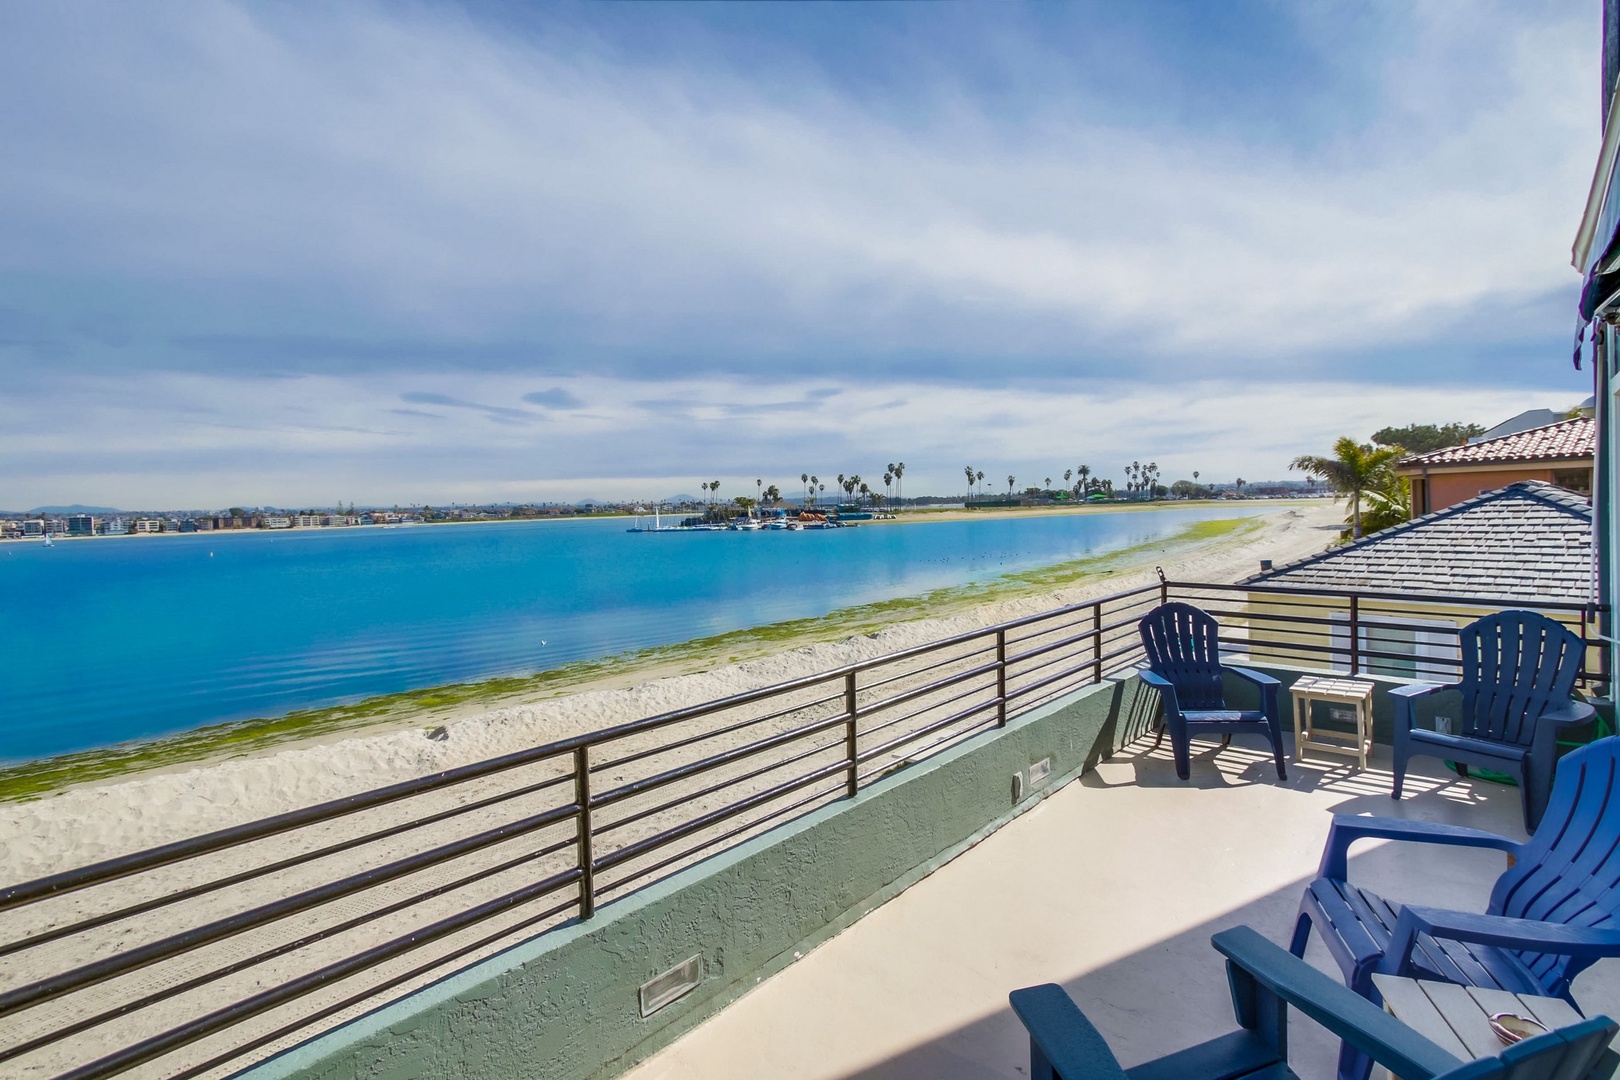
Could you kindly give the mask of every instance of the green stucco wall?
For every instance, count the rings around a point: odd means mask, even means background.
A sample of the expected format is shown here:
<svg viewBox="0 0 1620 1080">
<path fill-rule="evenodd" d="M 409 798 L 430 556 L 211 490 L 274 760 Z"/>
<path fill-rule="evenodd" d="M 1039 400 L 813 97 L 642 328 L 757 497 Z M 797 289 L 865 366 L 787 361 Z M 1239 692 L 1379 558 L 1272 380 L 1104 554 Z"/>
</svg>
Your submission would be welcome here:
<svg viewBox="0 0 1620 1080">
<path fill-rule="evenodd" d="M 401 1080 L 405 1078 L 516 1077 L 580 1080 L 611 1077 L 665 1045 L 773 973 L 988 834 L 1143 729 L 1152 716 L 1152 700 L 1131 679 L 1088 688 L 871 785 L 857 796 L 825 807 L 604 908 L 590 921 L 560 927 L 246 1071 L 253 1080 Z M 703 955 L 704 975 L 698 989 L 649 1018 L 639 1016 L 638 986 L 696 953 Z M 1013 804 L 1013 775 L 1050 756 L 1051 779 Z"/>
</svg>

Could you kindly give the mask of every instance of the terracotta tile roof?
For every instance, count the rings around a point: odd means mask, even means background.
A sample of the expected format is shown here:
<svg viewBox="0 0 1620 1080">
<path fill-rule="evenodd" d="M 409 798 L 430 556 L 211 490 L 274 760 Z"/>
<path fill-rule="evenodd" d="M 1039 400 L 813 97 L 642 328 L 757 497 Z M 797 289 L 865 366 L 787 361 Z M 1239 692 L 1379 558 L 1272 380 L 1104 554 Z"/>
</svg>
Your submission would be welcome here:
<svg viewBox="0 0 1620 1080">
<path fill-rule="evenodd" d="M 1353 589 L 1380 592 L 1403 591 L 1464 596 L 1514 603 L 1549 601 L 1586 603 L 1592 598 L 1592 510 L 1588 498 L 1542 481 L 1522 481 L 1382 531 L 1358 541 L 1246 579 L 1242 584 L 1258 583 L 1305 588 Z"/>
<path fill-rule="evenodd" d="M 1397 467 L 1402 471 L 1427 466 L 1455 466 L 1588 459 L 1595 457 L 1596 429 L 1594 419 L 1582 417 L 1563 421 L 1464 446 L 1450 447 L 1403 459 Z"/>
</svg>

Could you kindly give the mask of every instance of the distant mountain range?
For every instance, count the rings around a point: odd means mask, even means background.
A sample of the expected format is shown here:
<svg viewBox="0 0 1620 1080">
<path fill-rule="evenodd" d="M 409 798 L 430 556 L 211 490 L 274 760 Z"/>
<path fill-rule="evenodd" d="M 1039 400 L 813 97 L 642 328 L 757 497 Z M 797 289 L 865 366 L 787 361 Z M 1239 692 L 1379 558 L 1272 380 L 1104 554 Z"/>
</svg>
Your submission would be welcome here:
<svg viewBox="0 0 1620 1080">
<path fill-rule="evenodd" d="M 79 504 L 38 507 L 25 512 L 32 515 L 49 514 L 74 514 L 113 515 L 123 513 L 118 508 L 90 506 Z"/>
</svg>

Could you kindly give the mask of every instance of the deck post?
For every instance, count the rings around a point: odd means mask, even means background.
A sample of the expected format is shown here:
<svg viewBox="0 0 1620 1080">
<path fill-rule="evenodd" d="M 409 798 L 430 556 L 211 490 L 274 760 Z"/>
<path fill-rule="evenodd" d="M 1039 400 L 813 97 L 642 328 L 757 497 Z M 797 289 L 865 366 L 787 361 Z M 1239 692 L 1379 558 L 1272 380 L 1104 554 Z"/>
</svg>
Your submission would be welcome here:
<svg viewBox="0 0 1620 1080">
<path fill-rule="evenodd" d="M 1102 606 L 1100 600 L 1092 605 L 1094 649 L 1093 670 L 1094 683 L 1099 684 L 1103 681 L 1102 632 Z"/>
<path fill-rule="evenodd" d="M 1007 677 L 1006 632 L 1004 628 L 998 628 L 996 636 L 997 660 L 998 727 L 1005 727 L 1007 722 Z"/>
<path fill-rule="evenodd" d="M 581 872 L 579 904 L 581 920 L 593 918 L 595 911 L 594 882 L 594 866 L 588 743 L 576 748 L 574 755 L 576 802 L 579 808 L 576 816 L 578 859 Z"/>
<path fill-rule="evenodd" d="M 858 774 L 859 763 L 857 717 L 857 673 L 853 669 L 846 673 L 845 690 L 846 736 L 846 755 L 848 766 L 846 786 L 848 795 L 853 798 L 858 792 L 859 779 Z"/>
<path fill-rule="evenodd" d="M 1353 594 L 1350 598 L 1349 620 L 1350 650 L 1350 671 L 1351 675 L 1359 674 L 1360 664 L 1359 633 L 1359 596 Z"/>
</svg>

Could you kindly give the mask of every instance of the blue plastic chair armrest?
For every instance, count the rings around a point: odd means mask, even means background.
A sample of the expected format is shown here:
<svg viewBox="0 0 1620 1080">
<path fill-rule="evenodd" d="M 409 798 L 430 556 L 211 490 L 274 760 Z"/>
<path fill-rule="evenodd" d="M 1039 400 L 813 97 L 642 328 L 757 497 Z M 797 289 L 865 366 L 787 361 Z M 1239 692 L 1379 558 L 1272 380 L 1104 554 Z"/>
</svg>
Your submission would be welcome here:
<svg viewBox="0 0 1620 1080">
<path fill-rule="evenodd" d="M 1418 933 L 1428 934 L 1432 937 L 1579 958 L 1600 958 L 1620 956 L 1620 930 L 1584 928 L 1555 923 L 1408 905 L 1402 909 L 1380 968 L 1386 973 L 1410 976 L 1412 969 L 1411 957 Z"/>
<path fill-rule="evenodd" d="M 1338 880 L 1347 880 L 1348 850 L 1353 842 L 1363 839 L 1386 839 L 1454 846 L 1489 848 L 1516 854 L 1524 846 L 1521 842 L 1496 834 L 1468 827 L 1393 818 L 1346 815 L 1334 815 L 1317 876 Z"/>
<path fill-rule="evenodd" d="M 1572 701 L 1544 710 L 1539 716 L 1537 722 L 1565 726 L 1589 722 L 1596 716 L 1596 710 L 1592 705 L 1585 702 Z"/>
<path fill-rule="evenodd" d="M 1141 681 L 1158 692 L 1162 698 L 1165 714 L 1168 716 L 1180 713 L 1179 701 L 1174 684 L 1160 676 L 1150 670 L 1144 669 L 1138 671 L 1138 675 Z"/>
<path fill-rule="evenodd" d="M 1068 1080 L 1125 1080 L 1126 1075 L 1101 1035 L 1062 988 L 1054 983 L 1014 990 L 1009 996 L 1012 1007 L 1029 1033 L 1031 1044 L 1031 1080 L 1041 1080 L 1054 1074 Z"/>
<path fill-rule="evenodd" d="M 1241 926 L 1216 933 L 1211 940 L 1215 948 L 1228 957 L 1234 1004 L 1240 1023 L 1249 1028 L 1270 1003 L 1265 998 L 1283 1001 L 1406 1080 L 1428 1080 L 1458 1067 L 1462 1062 L 1342 984 L 1277 946 L 1249 927 Z"/>
<path fill-rule="evenodd" d="M 1456 683 L 1442 684 L 1424 683 L 1420 682 L 1393 687 L 1387 692 L 1392 698 L 1414 699 L 1432 694 L 1443 690 L 1456 689 L 1461 685 Z"/>
<path fill-rule="evenodd" d="M 1280 681 L 1272 676 L 1251 669 L 1233 665 L 1223 665 L 1223 669 L 1259 687 L 1280 687 Z"/>
</svg>

